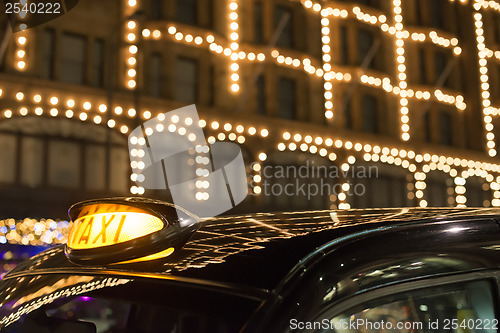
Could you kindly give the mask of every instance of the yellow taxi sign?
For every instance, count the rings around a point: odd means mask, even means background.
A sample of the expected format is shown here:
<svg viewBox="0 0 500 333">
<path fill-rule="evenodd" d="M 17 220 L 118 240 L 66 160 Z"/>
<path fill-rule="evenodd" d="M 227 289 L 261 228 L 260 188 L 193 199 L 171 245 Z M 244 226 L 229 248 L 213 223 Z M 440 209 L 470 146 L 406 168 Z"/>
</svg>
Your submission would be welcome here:
<svg viewBox="0 0 500 333">
<path fill-rule="evenodd" d="M 69 236 L 67 246 L 73 249 L 89 249 L 118 244 L 132 240 L 151 234 L 164 228 L 165 224 L 156 216 L 143 212 L 124 212 L 117 211 L 113 212 L 95 213 L 82 216 L 75 220 Z"/>
<path fill-rule="evenodd" d="M 82 265 L 132 264 L 161 259 L 169 256 L 184 245 L 198 228 L 197 217 L 172 204 L 156 200 L 144 198 L 108 198 L 81 202 L 72 206 L 69 210 L 69 217 L 73 223 L 65 249 L 65 254 L 71 262 Z"/>
</svg>

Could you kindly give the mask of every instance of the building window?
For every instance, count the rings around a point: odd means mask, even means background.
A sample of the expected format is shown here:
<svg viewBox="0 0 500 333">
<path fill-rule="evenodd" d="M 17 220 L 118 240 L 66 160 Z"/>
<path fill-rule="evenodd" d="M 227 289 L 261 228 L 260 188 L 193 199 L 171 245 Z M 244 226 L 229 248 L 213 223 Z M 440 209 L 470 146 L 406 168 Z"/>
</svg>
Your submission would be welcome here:
<svg viewBox="0 0 500 333">
<path fill-rule="evenodd" d="M 152 96 L 158 97 L 162 96 L 162 57 L 159 53 L 155 53 L 150 56 L 149 67 L 149 94 Z"/>
<path fill-rule="evenodd" d="M 196 103 L 198 98 L 197 99 L 198 91 L 198 65 L 197 61 L 192 59 L 186 58 L 178 58 L 175 66 L 176 76 L 175 99 L 182 102 L 191 103 Z"/>
<path fill-rule="evenodd" d="M 54 79 L 54 46 L 55 34 L 53 30 L 43 30 L 42 34 L 43 62 L 41 70 L 42 70 L 41 76 L 43 79 L 52 80 Z"/>
<path fill-rule="evenodd" d="M 346 91 L 343 95 L 343 101 L 344 125 L 346 129 L 348 129 L 352 130 L 353 128 L 352 106 L 351 104 L 352 96 L 347 92 Z"/>
<path fill-rule="evenodd" d="M 427 186 L 425 192 L 429 207 L 447 207 L 451 205 L 449 200 L 450 196 L 449 190 L 453 191 L 451 194 L 454 194 L 453 188 L 453 180 L 449 178 L 443 173 L 435 171 L 428 174 L 426 181 Z"/>
<path fill-rule="evenodd" d="M 491 95 L 491 100 L 496 104 L 500 103 L 500 64 L 496 64 L 495 67 L 495 69 L 491 72 L 495 71 L 497 76 L 497 78 L 496 82 L 498 82 L 496 85 L 496 95 L 495 93 L 492 97 Z M 462 80 L 463 84 L 465 84 L 465 80 Z M 466 89 L 462 88 L 462 91 L 466 91 Z"/>
<path fill-rule="evenodd" d="M 204 10 L 206 13 L 206 22 L 205 26 L 210 30 L 214 30 L 216 21 L 215 0 L 205 0 L 203 1 L 204 5 Z"/>
<path fill-rule="evenodd" d="M 364 5 L 376 8 L 379 8 L 380 6 L 378 0 L 357 0 L 358 3 Z"/>
<path fill-rule="evenodd" d="M 491 194 L 489 191 L 489 185 L 477 177 L 469 177 L 466 182 L 465 188 L 466 186 L 467 207 L 485 207 L 489 206 L 489 200 L 491 200 Z"/>
<path fill-rule="evenodd" d="M 161 20 L 163 17 L 162 12 L 163 8 L 162 4 L 163 0 L 151 0 L 151 19 L 156 20 Z"/>
<path fill-rule="evenodd" d="M 43 139 L 36 137 L 23 136 L 21 140 L 21 151 L 20 180 L 22 184 L 34 188 L 42 185 L 43 181 L 44 149 L 44 144 Z M 35 168 L 34 165 L 41 166 Z"/>
<path fill-rule="evenodd" d="M 340 29 L 341 47 L 341 64 L 344 65 L 348 65 L 349 63 L 349 51 L 348 38 L 347 27 L 343 24 Z"/>
<path fill-rule="evenodd" d="M 365 177 L 355 178 L 350 177 L 349 182 L 363 187 L 366 191 L 360 195 L 352 195 L 348 196 L 348 201 L 353 208 L 374 208 L 403 207 L 413 205 L 407 194 L 407 180 L 406 175 L 390 168 L 380 167 L 374 165 L 360 164 L 355 164 L 352 169 L 365 172 Z"/>
<path fill-rule="evenodd" d="M 86 40 L 85 36 L 75 35 L 76 34 L 63 33 L 61 40 L 60 57 L 59 80 L 66 83 L 76 84 L 81 85 L 85 83 L 85 71 L 86 49 Z"/>
<path fill-rule="evenodd" d="M 370 56 L 369 60 L 367 57 L 375 42 L 374 34 L 370 31 L 361 28 L 358 32 L 358 66 L 362 66 L 366 65 L 369 68 L 375 68 L 375 61 L 374 54 Z"/>
<path fill-rule="evenodd" d="M 287 7 L 279 6 L 275 6 L 275 21 L 274 19 L 275 26 L 275 31 L 278 27 L 282 27 L 282 29 L 276 44 L 277 46 L 287 48 L 293 48 L 294 46 L 293 20 L 293 16 L 292 9 Z M 282 22 L 282 21 L 285 21 L 284 26 Z"/>
<path fill-rule="evenodd" d="M 4 134 L 0 134 L 0 183 L 11 183 L 15 182 L 17 169 L 16 163 L 17 141 L 15 135 Z"/>
<path fill-rule="evenodd" d="M 422 26 L 423 25 L 424 25 L 422 14 L 422 0 L 416 0 L 414 1 L 415 5 L 415 17 L 416 25 Z"/>
<path fill-rule="evenodd" d="M 378 122 L 378 118 L 377 101 L 375 97 L 368 95 L 364 95 L 362 98 L 362 121 L 363 131 L 369 133 L 379 133 Z"/>
<path fill-rule="evenodd" d="M 269 173 L 269 175 L 263 174 L 263 183 L 268 190 L 269 195 L 263 195 L 263 203 L 267 209 L 275 211 L 278 209 L 289 209 L 289 207 L 293 207 L 298 210 L 324 209 L 329 207 L 331 202 L 329 201 L 330 191 L 326 190 L 322 191 L 311 200 L 304 191 L 293 191 L 288 195 L 276 195 L 272 194 L 270 189 L 275 188 L 284 188 L 293 181 L 297 188 L 315 186 L 318 188 L 325 187 L 325 183 L 332 188 L 336 188 L 335 183 L 337 179 L 335 178 L 328 179 L 328 165 L 323 165 L 321 160 L 311 160 L 306 163 L 298 164 L 290 161 L 290 157 L 297 161 L 297 156 L 293 156 L 286 153 L 280 153 L 272 157 L 273 162 L 266 161 L 264 168 L 272 170 L 302 170 L 310 175 L 313 170 L 320 176 L 314 177 L 302 177 L 291 174 L 281 177 L 274 172 Z"/>
<path fill-rule="evenodd" d="M 278 117 L 286 119 L 296 119 L 296 103 L 295 99 L 296 93 L 296 85 L 294 80 L 285 78 L 280 78 L 278 82 Z"/>
<path fill-rule="evenodd" d="M 75 143 L 61 141 L 49 140 L 48 151 L 48 158 L 49 162 L 48 169 L 48 183 L 50 186 L 70 188 L 80 188 L 80 169 L 81 163 L 80 158 L 81 154 L 80 149 L 81 147 Z"/>
<path fill-rule="evenodd" d="M 208 105 L 211 106 L 215 106 L 216 102 L 216 86 L 217 88 L 216 79 L 216 69 L 215 65 L 210 65 L 209 70 L 209 96 Z"/>
<path fill-rule="evenodd" d="M 431 112 L 428 110 L 426 110 L 424 114 L 424 125 L 425 137 L 425 141 L 431 143 L 432 141 L 432 127 Z"/>
<path fill-rule="evenodd" d="M 110 170 L 113 172 L 110 172 L 109 186 L 109 190 L 114 193 L 122 193 L 127 192 L 129 184 L 127 178 L 127 176 L 130 172 L 128 163 L 130 158 L 127 149 L 113 147 L 111 150 L 109 160 L 110 158 Z"/>
<path fill-rule="evenodd" d="M 434 61 L 435 59 L 435 67 L 436 83 L 437 85 L 446 68 L 447 64 L 447 58 L 445 54 L 441 52 L 437 52 L 436 51 Z"/>
<path fill-rule="evenodd" d="M 263 44 L 263 12 L 262 3 L 260 2 L 255 2 L 254 5 L 254 43 L 257 44 Z"/>
<path fill-rule="evenodd" d="M 94 42 L 92 65 L 93 63 L 92 82 L 93 87 L 103 87 L 104 69 L 104 50 L 105 44 L 102 39 L 98 39 Z"/>
<path fill-rule="evenodd" d="M 426 54 L 425 49 L 421 48 L 419 48 L 418 51 L 419 62 L 420 68 L 420 83 L 424 85 L 428 83 L 427 72 L 427 67 Z"/>
<path fill-rule="evenodd" d="M 428 3 L 430 4 L 431 10 L 431 24 L 433 27 L 441 29 L 444 28 L 444 14 L 443 7 L 444 3 L 440 0 L 429 0 Z M 419 1 L 421 0 L 416 0 Z"/>
<path fill-rule="evenodd" d="M 407 199 L 407 185 L 406 176 L 386 175 L 381 174 L 379 177 L 375 177 L 368 179 L 370 186 L 372 195 L 370 208 L 399 207 L 403 207 L 408 206 Z"/>
<path fill-rule="evenodd" d="M 191 25 L 198 25 L 197 13 L 198 14 L 197 6 L 198 0 L 176 0 L 176 18 L 178 22 Z"/>
<path fill-rule="evenodd" d="M 495 42 L 498 44 L 500 44 L 500 18 L 498 15 L 494 15 L 493 20 L 494 29 L 495 33 Z"/>
<path fill-rule="evenodd" d="M 450 112 L 445 111 L 441 111 L 439 115 L 439 124 L 440 129 L 439 133 L 440 137 L 440 143 L 443 145 L 451 146 L 453 144 L 453 140 L 452 129 L 453 128 L 452 119 Z"/>
<path fill-rule="evenodd" d="M 105 133 L 98 131 L 92 126 L 76 123 L 66 120 L 54 123 L 39 118 L 36 123 L 29 125 L 33 132 L 27 133 L 22 130 L 17 133 L 0 133 L 0 183 L 17 183 L 25 187 L 47 189 L 53 187 L 89 191 L 127 192 L 129 187 L 129 156 L 122 137 L 115 133 L 111 133 L 110 145 L 106 144 Z M 66 133 L 78 133 L 76 137 L 69 135 L 59 138 L 50 136 L 51 132 Z M 20 129 L 28 127 L 20 125 Z M 109 156 L 109 166 L 107 161 Z"/>
<path fill-rule="evenodd" d="M 256 84 L 256 88 L 257 96 L 256 95 L 257 101 L 257 114 L 262 115 L 266 115 L 266 108 L 265 87 L 265 79 L 263 75 L 260 75 L 257 80 Z"/>
<path fill-rule="evenodd" d="M 106 181 L 106 148 L 102 145 L 95 145 L 89 144 L 84 146 L 84 152 L 85 158 L 84 162 L 85 166 L 84 175 L 85 179 L 84 188 L 88 190 L 101 191 L 105 191 Z"/>
</svg>

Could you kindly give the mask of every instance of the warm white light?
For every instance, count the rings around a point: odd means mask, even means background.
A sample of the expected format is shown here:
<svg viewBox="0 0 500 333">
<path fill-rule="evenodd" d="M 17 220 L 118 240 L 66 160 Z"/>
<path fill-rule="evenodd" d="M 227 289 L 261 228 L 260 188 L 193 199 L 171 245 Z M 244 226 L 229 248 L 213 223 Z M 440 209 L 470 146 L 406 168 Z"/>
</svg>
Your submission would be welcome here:
<svg viewBox="0 0 500 333">
<path fill-rule="evenodd" d="M 127 24 L 127 27 L 130 29 L 135 29 L 136 25 L 136 22 L 135 22 L 131 20 L 131 22 L 130 20 Z"/>
</svg>

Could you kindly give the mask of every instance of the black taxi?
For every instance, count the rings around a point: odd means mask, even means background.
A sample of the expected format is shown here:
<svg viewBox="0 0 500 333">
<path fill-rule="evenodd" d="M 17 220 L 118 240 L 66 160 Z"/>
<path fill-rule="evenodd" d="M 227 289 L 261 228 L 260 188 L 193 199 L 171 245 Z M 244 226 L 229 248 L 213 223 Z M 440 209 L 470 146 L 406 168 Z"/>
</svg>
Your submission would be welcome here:
<svg viewBox="0 0 500 333">
<path fill-rule="evenodd" d="M 67 244 L 49 249 L 20 264 L 0 281 L 0 332 L 116 332 L 127 333 L 156 332 L 333 332 L 498 332 L 500 259 L 500 209 L 394 209 L 266 213 L 201 219 L 172 204 L 147 199 L 121 198 L 82 202 L 69 210 L 72 226 Z"/>
</svg>

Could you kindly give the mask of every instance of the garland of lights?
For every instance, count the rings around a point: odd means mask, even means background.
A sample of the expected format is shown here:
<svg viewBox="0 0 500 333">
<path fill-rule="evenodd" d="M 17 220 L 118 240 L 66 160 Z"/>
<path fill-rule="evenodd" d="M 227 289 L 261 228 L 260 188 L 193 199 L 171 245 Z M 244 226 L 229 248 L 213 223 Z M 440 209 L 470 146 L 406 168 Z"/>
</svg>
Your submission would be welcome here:
<svg viewBox="0 0 500 333">
<path fill-rule="evenodd" d="M 378 88 L 399 98 L 401 127 L 401 139 L 407 142 L 410 138 L 409 110 L 408 105 L 409 99 L 430 100 L 454 106 L 462 112 L 467 106 L 462 95 L 443 89 L 429 91 L 413 89 L 406 83 L 405 43 L 411 41 L 417 43 L 430 42 L 439 47 L 451 50 L 453 55 L 460 56 L 462 51 L 458 39 L 450 34 L 436 31 L 410 30 L 404 28 L 400 0 L 393 0 L 394 26 L 389 25 L 385 15 L 367 7 L 339 3 L 338 8 L 326 7 L 309 0 L 300 1 L 306 9 L 321 15 L 322 50 L 322 62 L 306 57 L 293 57 L 283 54 L 277 49 L 271 50 L 270 56 L 266 56 L 267 51 L 239 43 L 238 0 L 228 0 L 228 38 L 217 36 L 199 28 L 185 27 L 190 33 L 179 32 L 179 27 L 173 24 L 150 26 L 140 31 L 137 21 L 128 20 L 124 29 L 124 60 L 126 68 L 125 88 L 136 89 L 137 62 L 136 57 L 139 48 L 135 45 L 139 32 L 144 39 L 159 40 L 163 38 L 197 47 L 204 47 L 212 52 L 230 58 L 230 91 L 237 94 L 240 90 L 239 63 L 245 60 L 252 62 L 274 61 L 278 65 L 302 70 L 324 80 L 325 116 L 328 120 L 334 119 L 333 90 L 335 82 L 348 82 L 355 80 L 361 84 Z M 484 178 L 493 192 L 492 206 L 500 206 L 500 176 L 496 178 L 492 173 L 498 173 L 500 168 L 497 164 L 441 155 L 419 154 L 409 150 L 387 147 L 318 136 L 313 143 L 312 136 L 298 133 L 293 135 L 285 130 L 282 135 L 284 142 L 277 142 L 277 150 L 300 151 L 318 155 L 336 161 L 339 149 L 345 150 L 348 155 L 341 168 L 348 170 L 358 159 L 400 166 L 412 173 L 415 180 L 415 194 L 409 189 L 408 196 L 415 195 L 421 207 L 428 206 L 424 196 L 426 174 L 434 169 L 448 174 L 454 181 L 455 200 L 458 206 L 466 204 L 465 189 L 466 178 L 473 176 Z M 332 70 L 330 26 L 331 19 L 353 19 L 378 27 L 381 31 L 394 37 L 398 74 L 396 84 L 390 78 L 374 73 L 369 74 Z M 29 103 L 34 109 L 34 115 L 63 116 L 101 124 L 103 118 L 100 114 L 113 107 L 103 102 L 95 103 L 82 99 L 81 106 L 77 106 L 75 99 L 55 96 L 46 97 L 48 103 L 42 104 L 43 97 L 38 92 L 14 91 L 17 102 Z M 481 93 L 488 152 L 491 157 L 496 156 L 492 118 L 500 114 L 500 109 L 491 105 L 487 71 L 487 59 L 500 60 L 500 51 L 489 50 L 484 43 L 481 10 L 491 9 L 500 13 L 500 3 L 494 1 L 474 0 L 474 14 L 481 79 Z M 201 119 L 200 124 L 214 134 L 207 139 L 209 143 L 226 140 L 244 143 L 247 137 L 268 138 L 269 129 L 228 123 L 220 126 L 218 120 Z M 105 125 L 118 130 L 123 134 L 129 134 L 129 128 L 124 123 L 128 118 L 134 118 L 139 110 L 122 105 L 115 105 L 111 116 Z M 16 66 L 19 71 L 26 71 L 27 63 L 26 58 L 27 32 L 21 32 L 16 41 Z M 21 106 L 18 113 L 10 109 L 2 111 L 5 118 L 28 115 L 30 111 L 27 106 Z M 137 0 L 125 0 L 123 18 L 130 17 L 138 5 Z M 338 197 L 338 208 L 350 208 L 343 192 Z M 161 113 L 144 110 L 140 116 L 146 120 Z M 131 194 L 143 194 L 145 189 L 140 186 L 131 186 Z M 260 164 L 254 164 L 254 183 L 259 183 L 260 179 L 257 174 Z M 262 162 L 268 158 L 266 152 L 258 152 L 257 157 Z M 262 193 L 259 185 L 252 187 L 255 194 Z M 343 183 L 342 190 L 349 191 L 348 184 Z M 132 173 L 131 180 L 137 180 L 138 174 Z M 138 161 L 131 161 L 132 167 L 140 165 Z M 467 0 L 455 0 L 463 5 Z"/>
<path fill-rule="evenodd" d="M 44 246 L 65 243 L 71 226 L 70 222 L 50 219 L 41 219 L 39 220 L 26 218 L 23 220 L 18 220 L 10 219 L 0 220 L 0 244 L 7 244 L 5 243 L 39 246 Z"/>
</svg>

